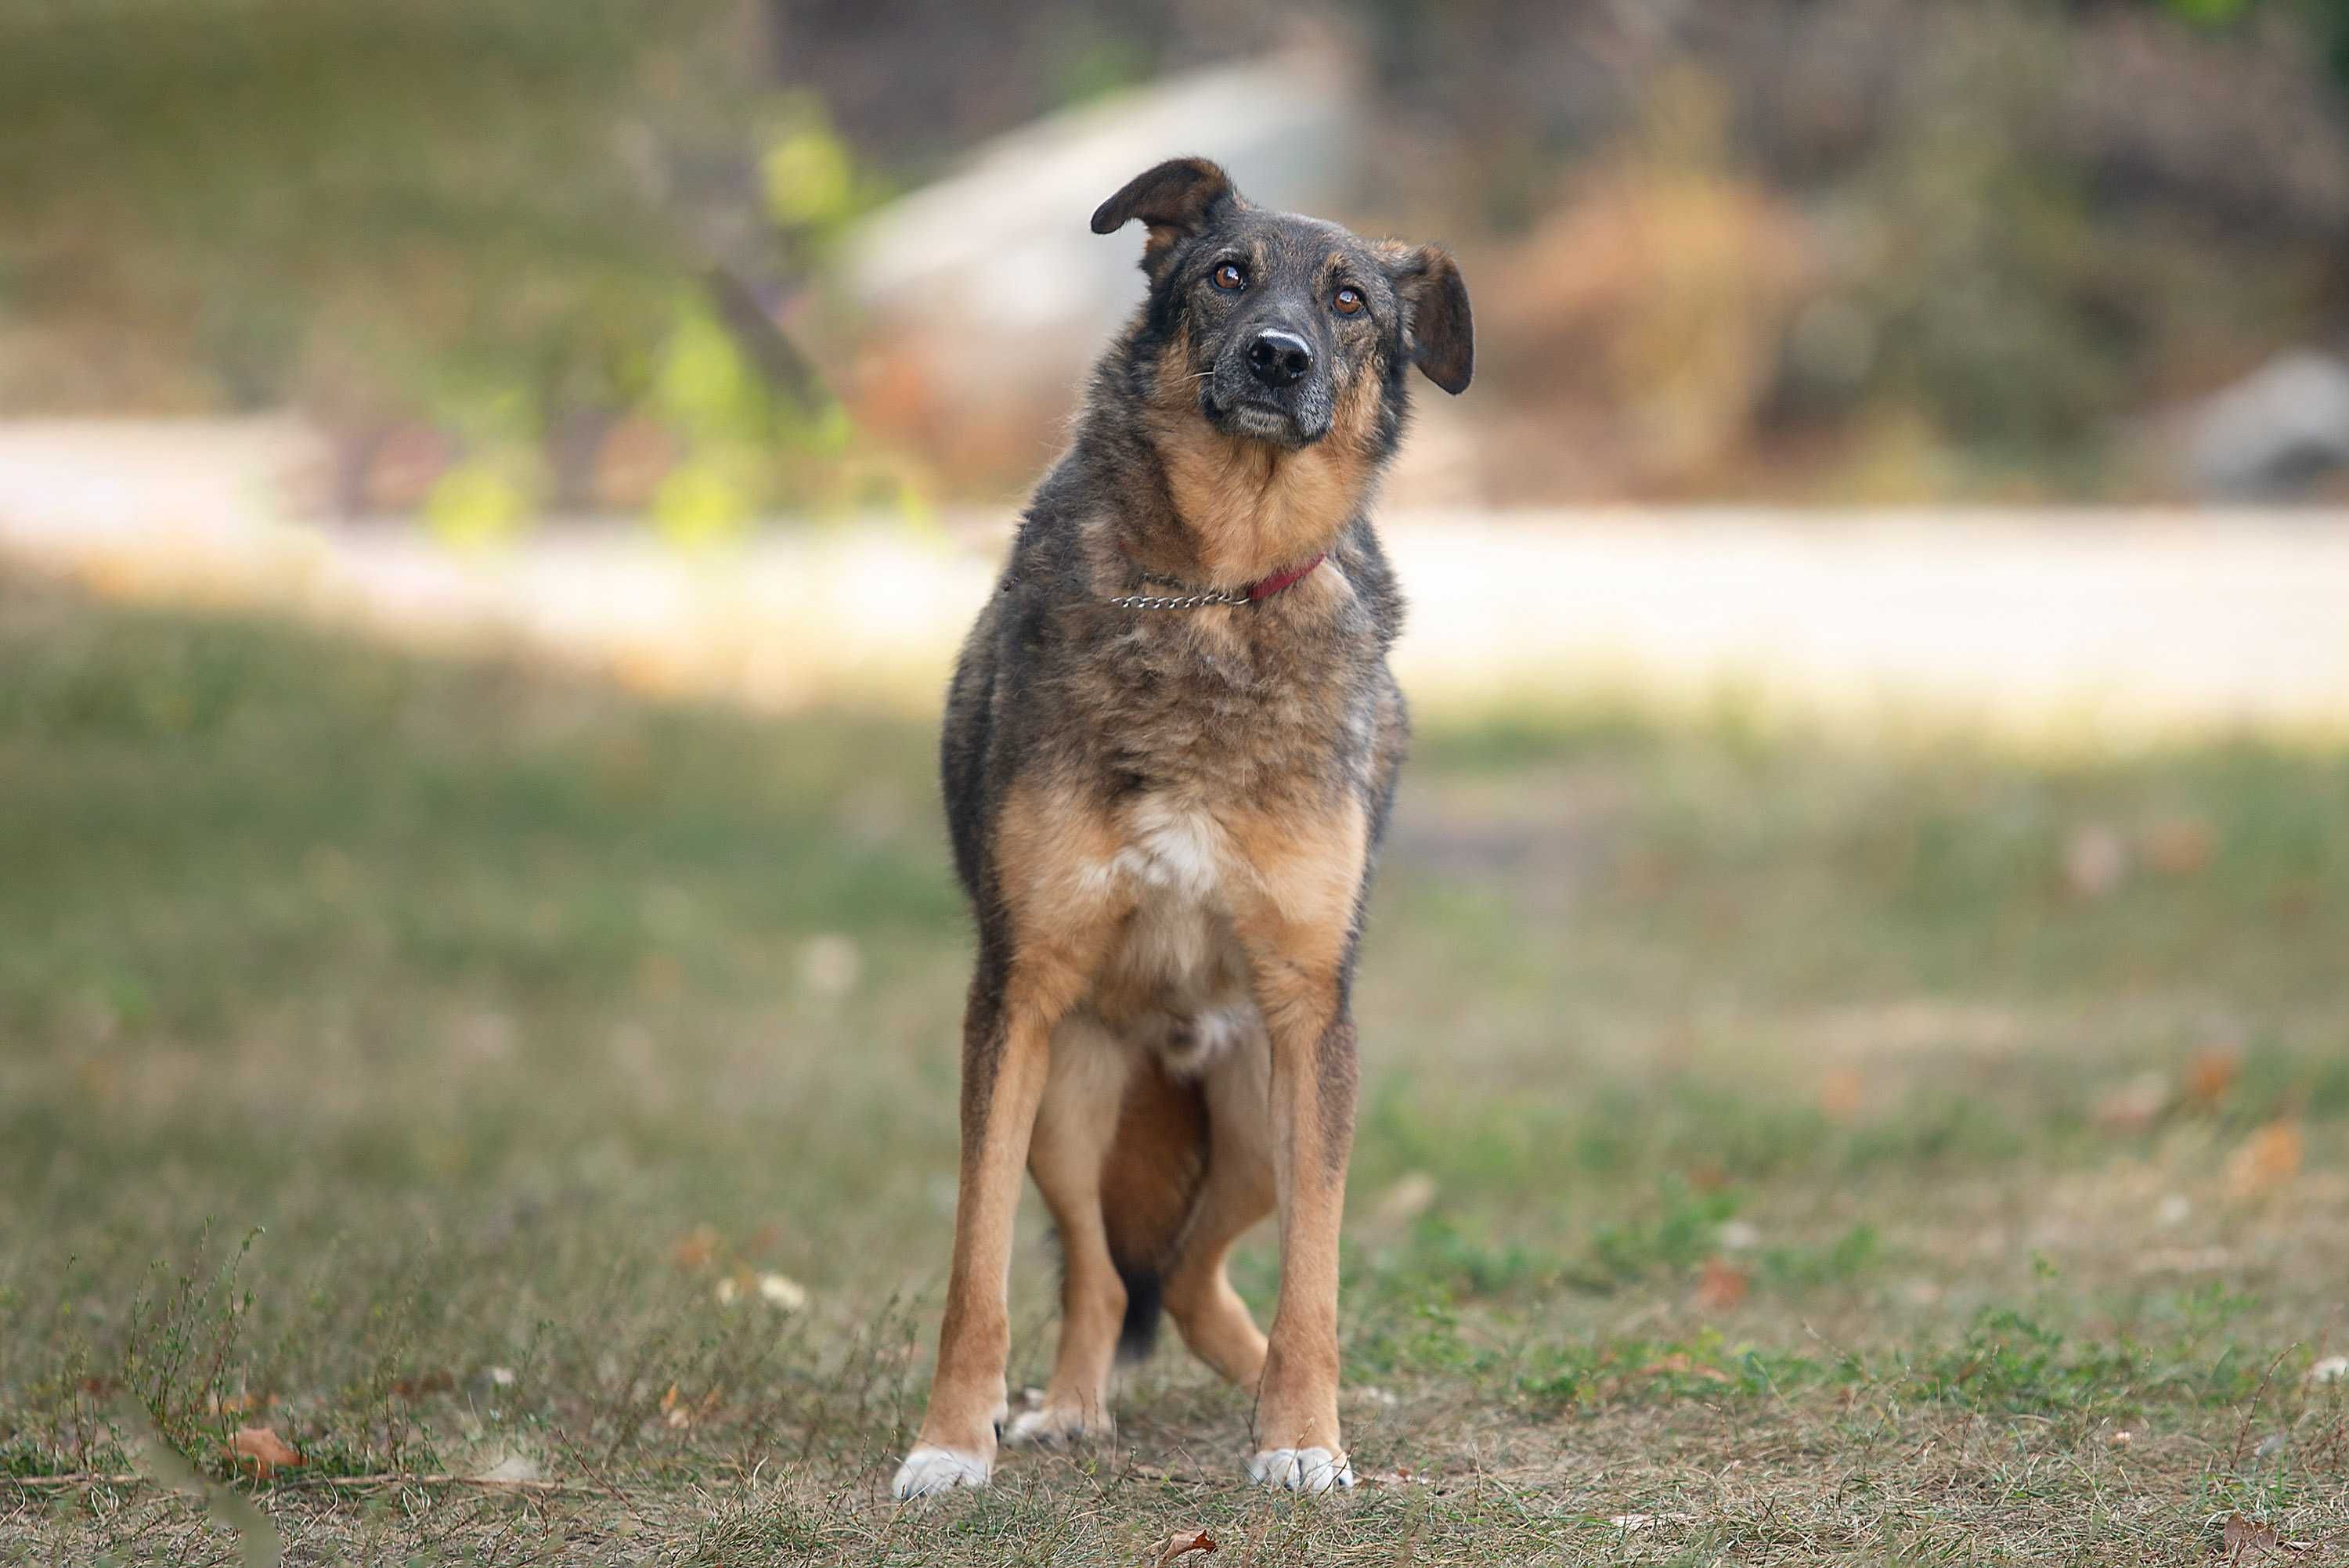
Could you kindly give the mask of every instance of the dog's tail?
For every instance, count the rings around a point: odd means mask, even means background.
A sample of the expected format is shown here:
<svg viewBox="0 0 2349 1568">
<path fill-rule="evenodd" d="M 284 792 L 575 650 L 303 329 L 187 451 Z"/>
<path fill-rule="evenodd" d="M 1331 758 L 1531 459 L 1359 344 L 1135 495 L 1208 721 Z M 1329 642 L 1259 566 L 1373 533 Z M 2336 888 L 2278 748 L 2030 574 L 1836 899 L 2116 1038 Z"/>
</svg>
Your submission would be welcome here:
<svg viewBox="0 0 2349 1568">
<path fill-rule="evenodd" d="M 1164 1274 L 1173 1264 L 1206 1174 L 1209 1154 L 1207 1109 L 1200 1084 L 1173 1077 L 1153 1055 L 1139 1062 L 1132 1074 L 1102 1175 L 1102 1201 L 1109 1253 L 1127 1292 L 1119 1345 L 1120 1359 L 1133 1361 L 1146 1357 L 1153 1346 L 1163 1305 Z"/>
</svg>

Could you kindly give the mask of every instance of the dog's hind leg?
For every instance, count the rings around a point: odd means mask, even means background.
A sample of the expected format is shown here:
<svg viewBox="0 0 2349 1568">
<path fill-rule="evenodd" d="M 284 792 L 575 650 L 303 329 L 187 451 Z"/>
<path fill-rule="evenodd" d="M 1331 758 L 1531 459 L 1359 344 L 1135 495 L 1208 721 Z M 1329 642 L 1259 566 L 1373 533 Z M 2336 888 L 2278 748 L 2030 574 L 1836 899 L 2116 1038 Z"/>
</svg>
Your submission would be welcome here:
<svg viewBox="0 0 2349 1568">
<path fill-rule="evenodd" d="M 1004 1436 L 1011 1443 L 1058 1443 L 1109 1432 L 1108 1384 L 1128 1295 L 1111 1254 L 1102 1206 L 1102 1168 L 1115 1133 L 1133 1061 L 1133 1054 L 1092 1017 L 1080 1013 L 1064 1021 L 1053 1036 L 1050 1068 L 1029 1150 L 1029 1168 L 1056 1226 L 1062 1256 L 1061 1338 L 1044 1406 L 1013 1418 Z"/>
<path fill-rule="evenodd" d="M 1268 1045 L 1259 1032 L 1252 1036 L 1210 1068 L 1206 1082 L 1210 1142 L 1206 1178 L 1164 1286 L 1165 1305 L 1185 1344 L 1202 1361 L 1237 1386 L 1254 1387 L 1262 1374 L 1268 1341 L 1229 1281 L 1226 1265 L 1234 1243 L 1277 1207 L 1269 1140 Z"/>
</svg>

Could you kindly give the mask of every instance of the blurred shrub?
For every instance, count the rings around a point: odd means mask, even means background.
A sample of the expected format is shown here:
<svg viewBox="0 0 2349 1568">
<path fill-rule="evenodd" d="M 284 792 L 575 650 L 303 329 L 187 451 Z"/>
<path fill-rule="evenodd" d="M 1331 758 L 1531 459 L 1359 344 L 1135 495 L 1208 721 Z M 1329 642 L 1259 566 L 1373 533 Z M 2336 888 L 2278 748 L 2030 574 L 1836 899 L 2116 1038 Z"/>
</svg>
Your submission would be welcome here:
<svg viewBox="0 0 2349 1568">
<path fill-rule="evenodd" d="M 794 351 L 767 315 L 843 226 L 888 190 L 851 155 L 814 96 L 771 91 L 756 8 L 719 0 L 16 0 L 0 13 L 0 408 L 204 410 L 302 404 L 343 437 L 346 503 L 420 503 L 436 531 L 472 542 L 497 536 L 541 504 L 596 505 L 607 443 L 626 442 L 624 469 L 689 465 L 658 510 L 681 531 L 707 535 L 719 513 L 838 488 L 832 475 L 784 470 L 835 463 L 852 443 L 842 417 L 804 364 L 786 397 L 774 379 Z M 742 319 L 720 318 L 702 287 L 714 269 L 732 272 Z M 738 339 L 744 329 L 770 334 L 763 363 Z M 627 487 L 639 500 L 662 482 L 633 471 Z M 668 443 L 644 438 L 646 418 L 670 427 Z M 436 443 L 404 434 L 420 424 L 446 436 Z"/>
</svg>

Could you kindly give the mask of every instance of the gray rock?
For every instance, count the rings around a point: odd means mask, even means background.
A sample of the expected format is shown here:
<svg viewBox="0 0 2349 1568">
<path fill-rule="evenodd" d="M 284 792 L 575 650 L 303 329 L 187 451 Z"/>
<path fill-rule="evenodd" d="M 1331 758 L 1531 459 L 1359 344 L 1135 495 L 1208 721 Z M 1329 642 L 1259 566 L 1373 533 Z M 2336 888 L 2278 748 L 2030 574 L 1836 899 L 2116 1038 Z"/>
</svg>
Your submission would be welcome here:
<svg viewBox="0 0 2349 1568">
<path fill-rule="evenodd" d="M 1325 211 L 1340 204 L 1358 181 L 1357 92 L 1344 55 L 1328 47 L 1303 47 L 1171 78 L 1041 120 L 981 146 L 957 173 L 891 203 L 851 235 L 845 254 L 848 292 L 885 336 L 919 342 L 932 387 L 945 397 L 992 399 L 1041 394 L 1064 401 L 1105 337 L 1143 298 L 1140 229 L 1105 239 L 1089 232 L 1090 212 L 1134 174 L 1168 157 L 1199 154 L 1222 161 L 1251 200 L 1287 208 Z"/>
<path fill-rule="evenodd" d="M 2219 495 L 2270 497 L 2296 490 L 2323 474 L 2349 465 L 2349 365 L 2332 354 L 2302 349 L 2282 353 L 2242 380 L 2206 399 L 2188 415 L 2188 463 L 2190 475 L 2199 488 Z"/>
</svg>

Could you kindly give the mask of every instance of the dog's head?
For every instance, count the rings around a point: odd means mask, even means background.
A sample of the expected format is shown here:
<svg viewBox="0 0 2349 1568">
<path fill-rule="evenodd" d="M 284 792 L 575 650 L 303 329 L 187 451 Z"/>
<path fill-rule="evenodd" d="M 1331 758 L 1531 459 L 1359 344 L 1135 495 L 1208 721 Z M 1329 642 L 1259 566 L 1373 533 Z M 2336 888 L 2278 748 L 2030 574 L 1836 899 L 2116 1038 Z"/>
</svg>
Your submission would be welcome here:
<svg viewBox="0 0 2349 1568">
<path fill-rule="evenodd" d="M 1139 218 L 1149 229 L 1142 264 L 1152 286 L 1145 330 L 1157 342 L 1167 396 L 1194 399 L 1199 416 L 1227 436 L 1299 449 L 1339 433 L 1361 449 L 1391 446 L 1400 421 L 1404 377 L 1413 364 L 1449 394 L 1467 387 L 1473 369 L 1473 334 L 1468 295 L 1453 258 L 1439 246 L 1364 241 L 1332 222 L 1254 208 L 1240 196 L 1220 167 L 1201 158 L 1164 161 L 1132 181 L 1092 213 L 1092 230 L 1105 235 Z"/>
</svg>

